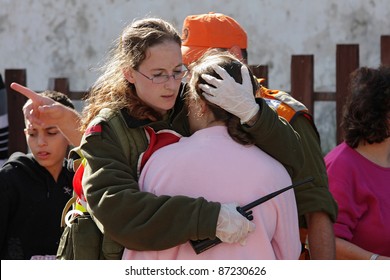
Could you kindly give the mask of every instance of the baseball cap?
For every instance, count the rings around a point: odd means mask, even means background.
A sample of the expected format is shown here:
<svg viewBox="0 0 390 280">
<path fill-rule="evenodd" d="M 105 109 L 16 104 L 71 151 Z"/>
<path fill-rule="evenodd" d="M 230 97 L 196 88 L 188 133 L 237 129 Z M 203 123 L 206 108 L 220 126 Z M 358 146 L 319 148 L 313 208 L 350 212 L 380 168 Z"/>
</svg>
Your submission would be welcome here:
<svg viewBox="0 0 390 280">
<path fill-rule="evenodd" d="M 209 14 L 191 15 L 186 17 L 183 24 L 182 35 L 182 52 L 184 64 L 188 64 L 199 59 L 209 48 L 223 48 L 228 49 L 234 46 L 238 46 L 242 49 L 247 49 L 247 35 L 243 28 L 239 24 L 239 23 L 229 16 L 219 13 L 210 12 Z"/>
</svg>

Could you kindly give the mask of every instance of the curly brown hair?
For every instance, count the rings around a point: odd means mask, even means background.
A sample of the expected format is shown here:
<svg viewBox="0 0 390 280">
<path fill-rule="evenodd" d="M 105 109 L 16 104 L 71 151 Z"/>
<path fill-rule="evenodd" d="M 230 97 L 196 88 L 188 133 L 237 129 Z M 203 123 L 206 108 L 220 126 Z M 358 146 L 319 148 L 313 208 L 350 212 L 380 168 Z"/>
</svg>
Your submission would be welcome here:
<svg viewBox="0 0 390 280">
<path fill-rule="evenodd" d="M 207 74 L 220 79 L 222 78 L 216 73 L 212 67 L 214 65 L 218 65 L 224 69 L 232 76 L 237 83 L 242 83 L 241 68 L 244 65 L 236 57 L 228 52 L 221 52 L 220 50 L 212 49 L 207 52 L 197 61 L 189 65 L 189 70 L 191 74 L 191 78 L 188 91 L 186 95 L 186 102 L 195 102 L 200 99 L 204 100 L 211 111 L 213 113 L 216 120 L 223 121 L 227 127 L 229 135 L 237 142 L 244 145 L 249 145 L 254 143 L 254 140 L 251 135 L 244 131 L 239 118 L 216 105 L 207 101 L 204 97 L 198 84 L 208 84 L 201 76 L 203 74 Z M 251 78 L 254 96 L 259 86 L 251 71 L 248 68 Z"/>
<path fill-rule="evenodd" d="M 371 144 L 376 143 L 380 143 L 390 136 L 389 117 L 390 119 L 390 66 L 381 66 L 376 69 L 365 67 L 359 68 L 352 73 L 349 87 L 350 93 L 345 104 L 343 114 L 343 118 L 341 126 L 345 134 L 344 139 L 347 144 L 352 148 L 356 148 L 361 143 L 366 143 Z"/>
<path fill-rule="evenodd" d="M 158 18 L 145 18 L 134 22 L 126 27 L 119 38 L 115 41 L 114 47 L 109 53 L 106 64 L 101 68 L 102 74 L 89 91 L 85 100 L 86 106 L 83 111 L 83 115 L 81 131 L 84 131 L 90 122 L 99 112 L 102 108 L 110 108 L 116 110 L 126 108 L 129 114 L 135 118 L 156 120 L 161 118 L 162 116 L 143 102 L 138 96 L 134 85 L 128 82 L 124 76 L 123 70 L 130 68 L 137 70 L 146 57 L 148 48 L 171 40 L 181 46 L 181 38 L 177 31 L 170 23 Z"/>
</svg>

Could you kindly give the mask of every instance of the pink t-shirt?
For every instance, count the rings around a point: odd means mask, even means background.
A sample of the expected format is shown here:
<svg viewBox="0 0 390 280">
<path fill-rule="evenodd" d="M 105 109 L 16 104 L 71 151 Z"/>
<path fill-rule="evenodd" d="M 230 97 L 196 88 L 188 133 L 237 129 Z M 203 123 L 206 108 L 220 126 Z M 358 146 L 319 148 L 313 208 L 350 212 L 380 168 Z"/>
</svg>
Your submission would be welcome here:
<svg viewBox="0 0 390 280">
<path fill-rule="evenodd" d="M 390 257 L 390 168 L 386 168 L 379 166 L 367 159 L 350 147 L 344 142 L 331 151 L 325 158 L 326 165 L 329 179 L 329 187 L 331 192 L 338 204 L 339 210 L 337 220 L 334 226 L 335 235 L 371 252 Z"/>
<path fill-rule="evenodd" d="M 198 131 L 189 138 L 183 138 L 177 143 L 169 145 L 156 151 L 147 162 L 142 171 L 139 181 L 141 189 L 159 195 L 185 195 L 193 197 L 202 196 L 209 200 L 223 203 L 236 202 L 243 206 L 265 195 L 290 185 L 291 180 L 287 172 L 281 164 L 255 146 L 243 146 L 233 141 L 224 126 L 216 126 Z M 299 239 L 298 219 L 294 192 L 290 190 L 252 209 L 257 230 L 249 235 L 245 247 L 238 244 L 220 244 L 198 255 L 194 251 L 188 242 L 179 246 L 163 251 L 139 251 L 125 250 L 123 259 L 271 259 L 298 259 L 301 247 Z"/>
</svg>

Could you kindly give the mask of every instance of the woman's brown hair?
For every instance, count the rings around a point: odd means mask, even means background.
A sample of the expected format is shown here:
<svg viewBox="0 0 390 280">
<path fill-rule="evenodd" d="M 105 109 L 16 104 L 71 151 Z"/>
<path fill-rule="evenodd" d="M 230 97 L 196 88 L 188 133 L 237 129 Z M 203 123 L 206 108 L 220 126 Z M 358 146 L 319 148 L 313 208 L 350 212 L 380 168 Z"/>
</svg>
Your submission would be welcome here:
<svg viewBox="0 0 390 280">
<path fill-rule="evenodd" d="M 181 39 L 176 29 L 170 23 L 158 18 L 145 18 L 134 22 L 125 28 L 121 35 L 115 42 L 114 48 L 110 51 L 107 62 L 101 69 L 103 73 L 89 91 L 86 100 L 86 106 L 83 111 L 83 116 L 81 130 L 84 131 L 93 118 L 104 108 L 110 108 L 114 110 L 119 110 L 125 108 L 130 115 L 139 119 L 147 119 L 156 120 L 162 117 L 160 114 L 148 106 L 138 97 L 134 85 L 128 82 L 124 76 L 123 70 L 130 68 L 137 70 L 140 65 L 145 59 L 149 48 L 167 41 L 172 41 L 181 46 Z"/>
<path fill-rule="evenodd" d="M 380 143 L 390 136 L 390 128 L 389 124 L 390 114 L 390 66 L 382 66 L 377 69 L 362 67 L 356 70 L 352 73 L 349 87 L 350 92 L 343 110 L 343 118 L 341 126 L 345 134 L 344 138 L 346 143 L 351 147 L 355 148 L 361 143 L 369 143 L 367 144 Z"/>
<path fill-rule="evenodd" d="M 225 69 L 227 73 L 231 75 L 237 83 L 242 83 L 241 68 L 244 64 L 231 54 L 228 52 L 223 52 L 214 49 L 207 52 L 197 61 L 188 66 L 191 74 L 191 79 L 189 83 L 189 90 L 186 96 L 186 102 L 195 102 L 199 99 L 204 100 L 211 111 L 213 113 L 216 120 L 223 121 L 227 127 L 229 135 L 237 142 L 244 145 L 249 145 L 254 143 L 253 138 L 248 133 L 244 131 L 239 118 L 216 105 L 207 101 L 203 95 L 201 90 L 198 84 L 208 84 L 201 76 L 203 74 L 207 74 L 220 79 L 222 78 L 216 73 L 212 67 L 213 65 L 217 65 Z M 254 96 L 259 86 L 251 71 L 248 68 L 250 75 Z"/>
</svg>

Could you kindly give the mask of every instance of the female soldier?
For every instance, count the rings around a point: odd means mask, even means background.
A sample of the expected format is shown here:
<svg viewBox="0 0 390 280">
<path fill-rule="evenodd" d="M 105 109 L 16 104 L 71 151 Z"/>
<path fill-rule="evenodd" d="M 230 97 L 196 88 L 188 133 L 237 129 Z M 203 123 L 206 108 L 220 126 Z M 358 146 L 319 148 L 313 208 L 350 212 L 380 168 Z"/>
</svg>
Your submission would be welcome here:
<svg viewBox="0 0 390 280">
<path fill-rule="evenodd" d="M 135 22 L 127 27 L 118 39 L 103 70 L 102 74 L 89 93 L 83 113 L 81 129 L 84 133 L 80 146 L 82 154 L 87 160 L 82 183 L 89 210 L 106 234 L 126 248 L 138 250 L 160 250 L 172 247 L 190 240 L 219 237 L 222 241 L 231 243 L 244 241 L 248 233 L 253 230 L 253 225 L 237 213 L 234 204 L 223 205 L 200 198 L 195 199 L 182 196 L 157 196 L 139 190 L 137 170 L 139 157 L 150 144 L 143 128 L 147 125 L 157 131 L 170 128 L 185 136 L 189 136 L 187 112 L 183 105 L 183 93 L 185 85 L 181 81 L 187 72 L 182 63 L 180 36 L 175 29 L 168 23 L 160 19 L 146 18 Z M 230 109 L 240 103 L 238 114 L 244 129 L 254 137 L 255 144 L 284 164 L 290 173 L 296 172 L 302 166 L 303 156 L 298 137 L 294 130 L 260 99 L 256 100 L 251 95 L 251 84 L 247 68 L 243 68 L 243 84 L 232 83 L 231 87 L 237 89 L 230 94 L 231 100 L 225 103 Z M 13 88 L 30 98 L 35 98 L 33 111 L 39 112 L 42 119 L 45 111 L 52 114 L 49 101 L 37 98 L 30 90 L 14 84 Z M 118 120 L 123 125 L 122 133 L 115 133 L 112 124 Z M 57 119 L 59 127 L 65 126 L 66 115 L 74 113 L 66 110 L 64 116 Z M 126 149 L 121 144 L 123 138 L 127 138 L 130 153 L 126 155 Z M 26 110 L 29 116 L 34 116 L 30 110 Z"/>
</svg>

